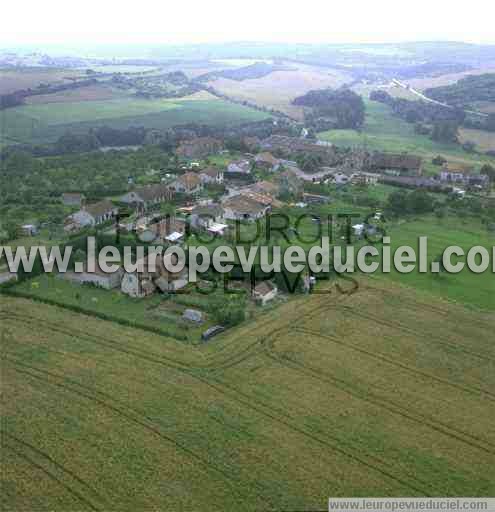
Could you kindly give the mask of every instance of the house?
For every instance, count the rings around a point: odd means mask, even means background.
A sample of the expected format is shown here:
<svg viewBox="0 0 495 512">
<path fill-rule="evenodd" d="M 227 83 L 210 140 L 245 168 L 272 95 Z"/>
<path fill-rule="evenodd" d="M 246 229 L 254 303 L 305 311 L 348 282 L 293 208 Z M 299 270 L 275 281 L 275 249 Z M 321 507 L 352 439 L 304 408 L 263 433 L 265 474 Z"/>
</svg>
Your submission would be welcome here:
<svg viewBox="0 0 495 512">
<path fill-rule="evenodd" d="M 109 290 L 120 287 L 123 271 L 120 267 L 116 272 L 107 273 L 102 270 L 97 263 L 96 263 L 94 272 L 88 272 L 87 267 L 81 272 L 76 272 L 68 271 L 64 273 L 58 273 L 57 277 L 74 283 L 83 284 L 91 284 L 101 288 Z"/>
<path fill-rule="evenodd" d="M 173 182 L 168 186 L 176 192 L 188 194 L 194 194 L 198 193 L 202 190 L 203 186 L 200 176 L 196 173 L 192 172 L 187 172 L 180 176 Z"/>
<path fill-rule="evenodd" d="M 171 243 L 176 243 L 181 242 L 184 238 L 187 224 L 185 220 L 174 217 L 167 216 L 167 217 L 158 221 L 158 222 L 151 223 L 146 227 L 154 234 L 154 240 L 170 242 Z"/>
<path fill-rule="evenodd" d="M 446 163 L 444 164 L 440 173 L 440 177 L 441 181 L 444 181 L 456 183 L 464 183 L 468 175 L 472 173 L 473 169 L 471 166 L 469 166 L 458 164 L 454 165 Z"/>
<path fill-rule="evenodd" d="M 105 222 L 113 218 L 118 213 L 118 209 L 110 200 L 105 200 L 85 206 L 84 206 L 77 212 L 68 217 L 69 222 L 66 223 L 67 230 L 69 230 L 68 226 L 73 225 L 76 229 L 88 226 L 94 226 Z"/>
<path fill-rule="evenodd" d="M 263 151 L 276 152 L 286 157 L 295 154 L 305 153 L 314 155 L 320 157 L 325 165 L 333 165 L 338 162 L 340 158 L 335 148 L 332 144 L 321 141 L 317 142 L 312 142 L 305 138 L 301 138 L 278 135 L 272 135 L 261 142 L 260 147 Z"/>
<path fill-rule="evenodd" d="M 457 183 L 473 187 L 485 188 L 489 186 L 489 176 L 478 174 L 474 174 L 474 169 L 470 166 L 458 164 L 454 165 L 446 163 L 443 167 L 440 174 L 440 180 L 445 183 Z"/>
<path fill-rule="evenodd" d="M 258 303 L 263 306 L 267 303 L 272 300 L 277 296 L 278 292 L 276 285 L 269 281 L 263 281 L 254 287 L 252 294 L 253 299 Z"/>
<path fill-rule="evenodd" d="M 221 205 L 214 203 L 203 205 L 198 205 L 192 210 L 190 220 L 191 226 L 197 229 L 207 229 L 215 224 L 221 224 L 223 221 L 224 210 Z"/>
<path fill-rule="evenodd" d="M 80 193 L 63 193 L 61 199 L 62 199 L 62 203 L 66 206 L 75 206 L 80 208 L 83 204 L 85 199 L 84 195 Z"/>
<path fill-rule="evenodd" d="M 291 196 L 296 198 L 300 197 L 303 191 L 303 183 L 294 172 L 289 169 L 278 174 L 277 178 L 277 182 L 279 186 L 279 196 L 284 197 Z"/>
<path fill-rule="evenodd" d="M 209 155 L 217 153 L 222 150 L 223 146 L 222 141 L 209 137 L 199 137 L 181 143 L 175 152 L 177 156 L 190 159 L 193 158 L 204 158 Z"/>
<path fill-rule="evenodd" d="M 166 184 L 161 183 L 158 184 L 141 187 L 132 190 L 120 198 L 121 202 L 132 205 L 148 206 L 161 203 L 166 201 L 170 201 L 173 197 L 173 192 Z"/>
<path fill-rule="evenodd" d="M 245 159 L 241 159 L 239 160 L 233 161 L 229 164 L 227 168 L 227 172 L 231 173 L 246 174 L 250 174 L 251 170 L 251 163 L 249 160 Z"/>
<path fill-rule="evenodd" d="M 149 265 L 149 258 L 145 257 L 137 261 L 138 269 L 134 272 L 128 272 L 124 273 L 121 284 L 121 292 L 135 298 L 142 298 L 152 294 L 158 289 L 164 292 L 175 291 L 184 287 L 187 283 L 187 269 L 186 267 L 180 272 L 173 273 L 168 271 L 165 266 L 163 254 L 155 254 L 154 268 Z M 164 257 L 171 262 L 174 255 L 171 254 Z"/>
<path fill-rule="evenodd" d="M 372 172 L 381 172 L 398 175 L 420 176 L 422 173 L 422 158 L 418 156 L 412 155 L 405 153 L 400 154 L 392 153 L 375 152 L 370 156 L 369 163 L 369 167 Z"/>
<path fill-rule="evenodd" d="M 264 217 L 270 210 L 272 206 L 263 204 L 241 194 L 239 194 L 225 200 L 222 205 L 224 210 L 224 218 L 230 220 L 239 220 L 252 221 Z"/>
<path fill-rule="evenodd" d="M 263 181 L 258 181 L 253 184 L 244 188 L 256 193 L 270 195 L 273 197 L 278 196 L 280 187 L 278 183 L 270 181 L 262 180 Z"/>
<path fill-rule="evenodd" d="M 351 184 L 359 186 L 372 186 L 377 185 L 379 176 L 376 174 L 363 172 L 359 172 L 351 175 L 350 180 Z"/>
<path fill-rule="evenodd" d="M 276 158 L 269 152 L 262 152 L 255 156 L 254 160 L 257 167 L 265 170 L 272 171 L 277 169 L 280 163 L 280 160 Z"/>
<path fill-rule="evenodd" d="M 223 170 L 213 167 L 208 167 L 200 172 L 199 174 L 202 184 L 222 184 L 224 179 L 224 174 Z"/>
<path fill-rule="evenodd" d="M 246 187 L 239 189 L 238 194 L 239 195 L 256 202 L 264 206 L 272 207 L 277 208 L 282 207 L 283 203 L 275 198 L 273 195 L 254 191 L 250 187 Z"/>
</svg>

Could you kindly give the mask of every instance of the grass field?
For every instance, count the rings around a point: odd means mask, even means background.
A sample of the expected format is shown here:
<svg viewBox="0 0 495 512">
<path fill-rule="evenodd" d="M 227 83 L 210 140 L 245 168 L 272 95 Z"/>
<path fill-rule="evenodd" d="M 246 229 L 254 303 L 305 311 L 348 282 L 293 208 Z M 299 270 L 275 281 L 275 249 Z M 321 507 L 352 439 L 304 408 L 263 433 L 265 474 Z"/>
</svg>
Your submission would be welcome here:
<svg viewBox="0 0 495 512">
<path fill-rule="evenodd" d="M 209 82 L 214 88 L 231 97 L 252 102 L 256 104 L 279 110 L 302 120 L 302 108 L 291 104 L 292 100 L 296 97 L 304 94 L 313 89 L 320 89 L 329 87 L 336 88 L 351 80 L 349 76 L 342 72 L 299 64 L 294 66 L 294 70 L 286 71 L 276 71 L 262 78 L 239 81 L 222 78 Z"/>
<path fill-rule="evenodd" d="M 470 154 L 462 150 L 459 145 L 438 143 L 425 136 L 414 133 L 414 125 L 394 116 L 390 107 L 377 102 L 366 100 L 366 118 L 364 127 L 361 133 L 353 130 L 333 130 L 320 133 L 319 138 L 341 146 L 360 147 L 366 146 L 370 150 L 397 152 L 407 152 L 423 156 L 427 165 L 425 171 L 431 173 L 438 172 L 438 168 L 430 165 L 431 158 L 439 154 L 445 156 L 451 162 L 466 163 L 478 166 L 488 162 L 495 163 L 495 159 L 480 154 Z"/>
<path fill-rule="evenodd" d="M 480 245 L 486 247 L 490 253 L 495 244 L 495 236 L 489 233 L 477 223 L 457 218 L 448 218 L 440 219 L 425 217 L 402 222 L 391 227 L 386 233 L 391 239 L 392 251 L 401 246 L 406 245 L 414 248 L 418 247 L 418 237 L 423 236 L 428 237 L 428 251 L 429 263 L 437 259 L 446 247 L 454 245 L 459 246 L 466 252 L 472 247 Z M 399 273 L 392 268 L 392 273 L 380 276 L 421 290 L 425 290 L 443 298 L 458 302 L 471 307 L 484 309 L 488 311 L 495 311 L 495 280 L 490 270 L 482 274 L 476 274 L 465 268 L 462 272 L 455 274 L 439 273 L 441 274 L 421 273 L 417 270 L 408 274 Z M 465 262 L 466 257 L 458 259 Z"/>
<path fill-rule="evenodd" d="M 69 82 L 67 78 L 73 75 L 73 70 L 67 69 L 48 68 L 38 67 L 27 67 L 19 69 L 0 69 L 0 94 L 7 94 L 15 91 L 21 89 L 35 88 L 42 84 L 64 83 Z"/>
<path fill-rule="evenodd" d="M 197 348 L 165 338 L 30 301 L 0 297 L 2 354 L 2 506 L 7 510 L 278 510 L 324 510 L 329 496 L 491 496 L 495 491 L 492 475 L 495 450 L 495 350 L 492 341 L 495 316 L 475 312 L 387 283 L 362 279 L 356 294 L 340 296 L 336 291 L 293 300 L 267 315 Z"/>
<path fill-rule="evenodd" d="M 72 133 L 86 133 L 91 127 L 108 126 L 116 128 L 126 128 L 130 126 L 143 126 L 147 128 L 168 128 L 175 125 L 192 122 L 208 124 L 232 124 L 263 119 L 267 114 L 239 105 L 216 99 L 212 100 L 189 98 L 175 100 L 165 99 L 150 100 L 129 98 L 102 101 L 85 101 L 28 105 L 0 111 L 1 136 L 21 142 L 51 142 L 68 131 Z"/>
</svg>

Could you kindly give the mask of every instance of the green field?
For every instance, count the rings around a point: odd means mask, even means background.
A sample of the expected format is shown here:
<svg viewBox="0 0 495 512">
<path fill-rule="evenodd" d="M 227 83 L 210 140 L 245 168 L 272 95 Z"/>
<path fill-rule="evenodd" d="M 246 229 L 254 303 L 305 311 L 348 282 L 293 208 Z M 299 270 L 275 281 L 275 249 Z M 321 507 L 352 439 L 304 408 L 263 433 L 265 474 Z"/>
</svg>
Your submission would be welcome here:
<svg viewBox="0 0 495 512">
<path fill-rule="evenodd" d="M 195 123 L 215 125 L 231 124 L 259 120 L 267 117 L 267 114 L 239 105 L 216 99 L 206 100 L 181 99 L 177 100 L 163 99 L 148 100 L 144 99 L 123 98 L 114 100 L 98 101 L 89 101 L 28 105 L 5 110 L 0 112 L 1 137 L 25 143 L 34 142 L 38 143 L 51 142 L 67 132 L 78 134 L 85 133 L 91 128 L 106 126 L 123 129 L 132 126 L 141 126 L 147 128 L 165 129 L 180 124 Z"/>
<path fill-rule="evenodd" d="M 427 217 L 403 221 L 393 226 L 386 232 L 391 238 L 392 251 L 405 244 L 416 249 L 420 235 L 428 237 L 428 252 L 429 262 L 436 260 L 446 247 L 455 245 L 461 247 L 466 253 L 471 247 L 480 245 L 486 247 L 490 253 L 495 245 L 495 236 L 490 234 L 478 223 L 470 221 L 464 221 L 459 218 L 451 218 L 439 219 Z M 439 273 L 441 274 L 421 273 L 416 270 L 408 274 L 400 273 L 393 269 L 390 274 L 374 274 L 376 278 L 386 278 L 418 289 L 427 291 L 444 298 L 470 306 L 491 311 L 495 310 L 495 280 L 492 273 L 488 270 L 482 274 L 476 274 L 465 268 L 462 272 L 455 274 Z M 466 262 L 466 257 L 458 259 Z"/>
<path fill-rule="evenodd" d="M 433 141 L 427 136 L 419 135 L 414 132 L 414 125 L 407 122 L 393 115 L 389 106 L 374 101 L 366 100 L 366 116 L 364 128 L 361 133 L 353 130 L 333 130 L 320 133 L 319 138 L 333 143 L 337 145 L 352 147 L 365 147 L 370 150 L 394 152 L 406 152 L 423 156 L 426 160 L 425 164 L 429 164 L 433 157 L 440 154 L 453 161 L 468 163 L 478 166 L 488 162 L 495 163 L 495 159 L 484 155 L 470 154 L 464 151 L 458 145 L 450 144 L 444 144 Z M 427 165 L 426 172 L 438 172 L 438 167 Z"/>
<path fill-rule="evenodd" d="M 150 333 L 23 299 L 0 297 L 2 368 L 2 507 L 6 510 L 153 510 L 182 511 L 324 510 L 329 496 L 491 496 L 495 491 L 492 475 L 495 450 L 495 385 L 493 332 L 495 319 L 389 283 L 362 279 L 357 293 L 340 296 L 335 289 L 320 289 L 321 293 L 297 299 L 198 348 Z"/>
</svg>

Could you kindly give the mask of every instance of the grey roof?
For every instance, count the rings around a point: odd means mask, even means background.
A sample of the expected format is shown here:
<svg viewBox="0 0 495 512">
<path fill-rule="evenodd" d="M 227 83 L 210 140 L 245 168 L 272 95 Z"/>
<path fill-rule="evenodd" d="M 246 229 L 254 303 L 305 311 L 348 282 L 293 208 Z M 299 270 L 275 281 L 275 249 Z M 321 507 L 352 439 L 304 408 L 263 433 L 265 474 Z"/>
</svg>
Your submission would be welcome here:
<svg viewBox="0 0 495 512">
<path fill-rule="evenodd" d="M 103 200 L 96 203 L 91 204 L 86 206 L 86 211 L 91 215 L 96 218 L 108 213 L 116 209 L 113 203 L 109 200 Z"/>
</svg>

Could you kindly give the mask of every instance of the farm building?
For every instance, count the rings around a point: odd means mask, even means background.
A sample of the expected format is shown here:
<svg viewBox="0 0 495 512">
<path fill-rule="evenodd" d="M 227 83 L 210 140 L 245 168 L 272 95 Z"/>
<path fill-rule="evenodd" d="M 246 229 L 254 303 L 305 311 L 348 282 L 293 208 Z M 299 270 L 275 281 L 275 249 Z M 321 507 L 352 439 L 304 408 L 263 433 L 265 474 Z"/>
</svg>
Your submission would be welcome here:
<svg viewBox="0 0 495 512">
<path fill-rule="evenodd" d="M 157 288 L 163 292 L 170 291 L 174 291 L 183 288 L 188 282 L 186 266 L 179 272 L 169 272 L 165 266 L 164 259 L 162 254 L 155 254 L 155 261 L 150 262 L 148 256 L 136 261 L 137 270 L 133 272 L 126 272 L 122 279 L 121 288 L 122 292 L 132 297 L 141 298 L 145 297 L 154 293 Z M 173 255 L 167 255 L 165 257 L 171 264 Z"/>
<path fill-rule="evenodd" d="M 114 217 L 118 213 L 118 209 L 110 200 L 103 200 L 103 201 L 82 207 L 79 211 L 68 217 L 66 221 L 66 228 L 72 224 L 76 229 L 82 227 L 98 225 L 107 221 Z"/>
<path fill-rule="evenodd" d="M 350 180 L 353 185 L 364 186 L 375 186 L 378 182 L 378 175 L 376 174 L 363 172 L 359 172 L 351 175 Z"/>
<path fill-rule="evenodd" d="M 191 213 L 190 221 L 192 227 L 197 228 L 201 228 L 206 229 L 215 224 L 223 222 L 224 211 L 221 205 L 214 203 L 203 205 L 199 205 L 194 208 Z"/>
<path fill-rule="evenodd" d="M 264 217 L 271 208 L 270 205 L 264 205 L 248 197 L 241 195 L 236 195 L 236 196 L 226 199 L 222 205 L 224 209 L 224 218 L 230 220 L 239 220 L 252 221 Z"/>
<path fill-rule="evenodd" d="M 404 174 L 414 176 L 420 176 L 422 173 L 422 158 L 418 156 L 407 154 L 384 153 L 380 152 L 376 152 L 371 155 L 369 165 L 371 171 L 376 172 L 381 172 L 395 174 Z"/>
<path fill-rule="evenodd" d="M 111 289 L 118 288 L 121 283 L 123 272 L 120 267 L 118 271 L 110 273 L 104 272 L 96 263 L 95 272 L 89 272 L 86 267 L 82 272 L 73 272 L 71 271 L 57 274 L 57 277 L 74 283 L 83 284 L 91 284 L 106 289 Z"/>
<path fill-rule="evenodd" d="M 127 204 L 148 206 L 171 200 L 173 196 L 173 192 L 166 184 L 158 184 L 137 188 L 129 192 L 120 198 L 120 201 Z"/>
<path fill-rule="evenodd" d="M 478 174 L 474 174 L 472 167 L 459 164 L 454 165 L 450 164 L 445 164 L 442 169 L 440 175 L 441 181 L 447 183 L 456 183 L 476 187 L 476 186 L 484 188 L 489 186 L 489 176 Z"/>
<path fill-rule="evenodd" d="M 255 162 L 256 166 L 262 169 L 270 171 L 276 170 L 280 164 L 280 160 L 276 158 L 269 152 L 263 152 L 258 154 L 255 158 Z"/>
<path fill-rule="evenodd" d="M 192 172 L 187 172 L 176 179 L 169 187 L 176 192 L 188 194 L 193 194 L 198 193 L 202 190 L 203 186 L 200 176 L 196 173 Z"/>
<path fill-rule="evenodd" d="M 79 193 L 63 193 L 61 198 L 62 202 L 65 206 L 73 206 L 80 207 L 84 204 L 85 197 L 83 194 Z"/>
</svg>

